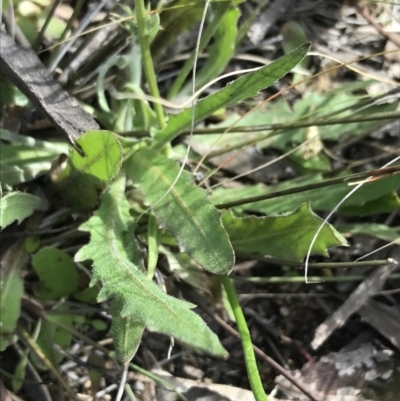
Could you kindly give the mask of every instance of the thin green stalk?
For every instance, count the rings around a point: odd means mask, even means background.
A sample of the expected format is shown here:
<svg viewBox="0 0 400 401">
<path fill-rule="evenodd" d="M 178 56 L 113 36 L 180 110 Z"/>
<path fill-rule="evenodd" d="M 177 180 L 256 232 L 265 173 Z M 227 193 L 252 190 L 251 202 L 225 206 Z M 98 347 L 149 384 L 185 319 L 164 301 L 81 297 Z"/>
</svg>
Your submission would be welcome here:
<svg viewBox="0 0 400 401">
<path fill-rule="evenodd" d="M 264 390 L 259 374 L 254 353 L 253 346 L 247 324 L 242 310 L 238 301 L 234 287 L 230 278 L 228 275 L 222 275 L 221 279 L 233 311 L 240 335 L 245 362 L 249 380 L 256 401 L 267 401 L 267 397 Z"/>
<path fill-rule="evenodd" d="M 365 122 L 383 120 L 393 120 L 400 117 L 400 112 L 386 112 L 376 113 L 369 115 L 342 117 L 328 120 L 325 116 L 321 119 L 311 119 L 304 121 L 297 121 L 289 123 L 279 123 L 263 125 L 247 126 L 235 126 L 226 133 L 256 132 L 270 130 L 272 131 L 277 130 L 285 130 L 310 127 L 311 126 L 322 126 L 341 125 L 353 123 Z M 210 135 L 218 133 L 224 133 L 227 129 L 227 127 L 214 127 L 210 128 L 205 128 L 197 129 L 193 132 L 197 135 Z M 183 131 L 181 135 L 187 135 L 189 131 Z M 278 132 L 277 134 L 282 134 L 282 132 Z M 267 138 L 261 137 L 264 139 L 269 139 Z"/>
<path fill-rule="evenodd" d="M 167 96 L 168 99 L 171 99 L 177 96 L 190 72 L 191 68 L 192 69 L 195 58 L 196 53 L 201 53 L 205 48 L 215 34 L 218 28 L 219 23 L 223 17 L 230 6 L 230 2 L 225 2 L 219 6 L 217 10 L 213 19 L 206 29 L 202 35 L 198 52 L 194 50 L 186 61 L 181 70 L 178 76 L 175 80 L 170 89 Z"/>
<path fill-rule="evenodd" d="M 255 139 L 245 140 L 212 152 L 208 153 L 205 160 L 208 160 L 235 150 L 244 148 L 246 146 L 253 145 L 267 139 L 269 139 L 275 136 L 287 133 L 289 129 L 316 126 L 326 126 L 346 124 L 356 122 L 361 122 L 396 119 L 396 116 L 388 117 L 388 115 L 393 113 L 380 113 L 380 115 L 368 116 L 364 118 L 349 118 L 341 120 L 337 120 L 321 121 L 317 120 L 313 122 L 298 122 L 290 124 L 276 124 L 254 127 L 247 127 L 248 129 L 244 131 L 240 131 L 240 127 L 234 128 L 226 133 L 242 132 L 254 132 L 268 130 L 272 129 L 273 125 L 275 127 L 273 131 L 262 135 Z M 227 128 L 221 127 L 212 133 L 218 133 L 217 130 L 224 134 Z M 204 134 L 204 128 L 201 134 Z M 198 134 L 196 131 L 194 134 Z M 399 117 L 400 113 L 398 113 Z"/>
<path fill-rule="evenodd" d="M 59 382 L 66 392 L 70 395 L 72 400 L 78 401 L 77 397 L 70 387 L 66 380 L 60 374 L 57 369 L 49 359 L 43 351 L 36 343 L 26 330 L 22 326 L 18 326 L 16 332 L 20 340 L 22 340 L 25 344 L 39 359 L 52 373 Z"/>
<path fill-rule="evenodd" d="M 51 324 L 53 324 L 73 335 L 73 336 L 82 340 L 93 347 L 95 349 L 97 349 L 103 352 L 104 354 L 109 355 L 110 350 L 104 347 L 97 342 L 88 337 L 81 333 L 77 330 L 72 327 L 67 325 L 63 323 L 59 320 L 54 318 L 51 314 L 47 313 L 49 314 L 44 315 L 44 318 Z"/>
<path fill-rule="evenodd" d="M 400 172 L 400 166 L 396 166 L 373 170 L 361 173 L 354 174 L 343 177 L 336 178 L 317 183 L 308 184 L 306 185 L 289 189 L 242 199 L 217 205 L 214 206 L 219 209 L 225 209 L 245 204 L 252 203 L 268 199 L 276 198 L 296 193 L 298 193 L 316 189 L 334 185 L 364 180 L 370 177 L 383 177 L 387 175 L 398 173 Z"/>
<path fill-rule="evenodd" d="M 236 280 L 241 281 L 248 281 L 256 283 L 265 284 L 265 283 L 272 284 L 304 283 L 305 281 L 303 274 L 302 276 L 286 277 L 258 277 L 236 278 Z M 308 283 L 335 282 L 349 282 L 362 281 L 368 276 L 362 275 L 345 275 L 341 276 L 308 276 Z M 395 273 L 388 276 L 388 280 L 393 280 L 400 278 L 400 273 Z"/>
<path fill-rule="evenodd" d="M 239 29 L 236 40 L 236 48 L 238 48 L 242 41 L 245 36 L 249 31 L 250 27 L 251 27 L 265 5 L 269 3 L 270 0 L 261 0 L 258 5 L 245 20 L 244 20 Z"/>
<path fill-rule="evenodd" d="M 46 30 L 54 15 L 56 9 L 61 2 L 61 0 L 56 0 L 52 6 L 46 19 L 44 24 L 41 29 L 37 37 L 33 46 L 34 51 L 38 50 L 40 44 L 44 36 Z"/>
<path fill-rule="evenodd" d="M 130 400 L 135 401 L 137 401 L 137 399 L 134 392 L 129 384 L 125 384 L 125 386 L 124 388 L 126 396 L 128 396 Z"/>
<path fill-rule="evenodd" d="M 148 231 L 148 258 L 147 275 L 150 280 L 152 280 L 155 273 L 157 263 L 159 254 L 159 243 L 160 243 L 158 226 L 157 221 L 153 213 L 151 211 L 148 216 L 149 216 Z"/>
<path fill-rule="evenodd" d="M 386 265 L 390 263 L 391 260 L 385 259 L 383 260 L 376 260 L 357 262 L 323 262 L 309 263 L 309 267 L 316 268 L 328 268 L 335 269 L 348 268 L 371 267 L 377 267 Z M 302 268 L 304 267 L 304 262 L 301 262 L 276 258 L 271 258 L 259 255 L 250 254 L 242 252 L 236 252 L 236 255 L 246 258 L 250 258 L 256 260 L 262 261 L 270 264 L 290 266 Z"/>
<path fill-rule="evenodd" d="M 151 95 L 156 98 L 159 98 L 160 96 L 155 73 L 150 47 L 149 33 L 147 32 L 146 25 L 146 12 L 144 2 L 144 0 L 135 0 L 135 6 L 139 35 L 139 40 L 142 54 L 144 70 Z M 155 103 L 154 107 L 158 123 L 159 129 L 163 129 L 165 126 L 165 117 L 162 105 Z"/>
<path fill-rule="evenodd" d="M 283 134 L 285 131 L 290 129 L 305 128 L 312 126 L 321 126 L 342 125 L 346 124 L 364 122 L 382 120 L 392 120 L 400 117 L 400 112 L 383 112 L 369 115 L 344 117 L 328 120 L 326 118 L 314 120 L 300 121 L 289 123 L 280 123 L 263 125 L 247 126 L 234 126 L 225 133 L 228 127 L 199 128 L 194 130 L 193 135 L 211 135 L 220 133 L 231 134 L 266 131 L 273 131 L 257 138 L 257 141 L 268 139 L 274 136 Z M 120 135 L 128 136 L 143 137 L 150 136 L 150 131 L 129 131 L 121 132 Z M 240 146 L 230 147 L 229 150 L 234 150 L 250 143 L 254 142 L 254 138 L 250 141 L 245 141 L 240 143 Z M 191 130 L 185 130 L 179 136 L 189 135 Z"/>
<path fill-rule="evenodd" d="M 66 38 L 71 29 L 73 23 L 77 18 L 81 10 L 83 5 L 85 2 L 85 0 L 79 0 L 77 4 L 74 6 L 74 10 L 72 15 L 70 19 L 69 19 L 65 28 L 60 38 L 59 37 L 59 42 L 62 43 Z M 57 57 L 61 49 L 61 47 L 60 46 L 57 50 L 53 51 L 48 61 L 47 60 L 47 65 L 50 66 L 55 58 Z"/>
</svg>

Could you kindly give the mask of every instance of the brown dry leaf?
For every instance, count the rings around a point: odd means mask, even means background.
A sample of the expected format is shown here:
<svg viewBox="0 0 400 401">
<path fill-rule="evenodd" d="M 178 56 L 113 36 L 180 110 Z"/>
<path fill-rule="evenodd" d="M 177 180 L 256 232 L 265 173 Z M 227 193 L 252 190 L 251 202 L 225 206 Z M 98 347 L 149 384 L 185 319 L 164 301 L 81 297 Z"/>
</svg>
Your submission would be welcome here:
<svg viewBox="0 0 400 401">
<path fill-rule="evenodd" d="M 202 383 L 201 381 L 175 377 L 162 370 L 152 370 L 152 372 L 174 387 L 185 396 L 188 401 L 255 401 L 253 393 L 249 390 L 222 384 L 216 384 L 212 383 L 208 384 Z M 170 389 L 167 389 L 160 385 L 157 389 L 157 401 L 176 401 L 180 400 L 177 394 Z"/>
<path fill-rule="evenodd" d="M 335 353 L 331 353 L 323 357 L 317 362 L 312 361 L 306 364 L 301 370 L 295 372 L 295 376 L 304 383 L 309 385 L 313 392 L 319 399 L 329 401 L 367 401 L 361 394 L 361 390 L 364 390 L 367 384 L 375 382 L 385 381 L 393 375 L 394 361 L 394 355 L 393 351 L 381 350 L 377 349 L 370 343 L 365 343 L 360 345 L 355 349 L 345 350 Z M 309 399 L 301 393 L 281 375 L 276 378 L 277 387 L 289 400 L 308 401 Z"/>
</svg>

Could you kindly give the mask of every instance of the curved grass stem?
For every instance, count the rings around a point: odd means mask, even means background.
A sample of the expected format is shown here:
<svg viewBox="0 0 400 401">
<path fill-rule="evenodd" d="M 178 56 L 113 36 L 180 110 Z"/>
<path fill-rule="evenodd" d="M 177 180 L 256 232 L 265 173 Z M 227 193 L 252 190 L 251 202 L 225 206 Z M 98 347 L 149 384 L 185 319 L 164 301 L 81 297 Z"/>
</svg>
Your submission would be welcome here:
<svg viewBox="0 0 400 401">
<path fill-rule="evenodd" d="M 267 401 L 267 397 L 263 388 L 257 366 L 251 338 L 243 312 L 238 301 L 234 287 L 230 278 L 228 275 L 222 275 L 221 279 L 233 311 L 240 335 L 247 372 L 250 384 L 256 401 Z"/>
<path fill-rule="evenodd" d="M 155 98 L 160 98 L 160 96 L 155 73 L 150 47 L 150 42 L 149 33 L 147 32 L 144 0 L 134 0 L 139 34 L 139 40 L 142 54 L 144 70 L 151 95 Z M 159 128 L 162 129 L 165 127 L 165 117 L 162 105 L 155 103 L 154 108 L 156 115 Z"/>
</svg>

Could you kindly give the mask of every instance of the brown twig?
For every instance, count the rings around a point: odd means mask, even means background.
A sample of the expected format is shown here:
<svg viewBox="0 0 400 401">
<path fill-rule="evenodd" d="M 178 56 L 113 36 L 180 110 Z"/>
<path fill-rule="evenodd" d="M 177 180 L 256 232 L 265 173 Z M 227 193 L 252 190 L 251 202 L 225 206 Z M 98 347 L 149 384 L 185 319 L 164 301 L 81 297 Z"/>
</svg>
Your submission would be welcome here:
<svg viewBox="0 0 400 401">
<path fill-rule="evenodd" d="M 302 186 L 274 192 L 252 197 L 245 198 L 221 204 L 215 205 L 216 208 L 221 209 L 226 209 L 250 203 L 252 203 L 264 200 L 271 199 L 293 194 L 321 188 L 333 185 L 346 183 L 348 184 L 355 181 L 359 182 L 359 180 L 366 180 L 371 177 L 376 179 L 385 177 L 394 174 L 400 173 L 400 166 L 394 166 L 372 170 L 365 172 L 353 174 L 348 176 L 335 178 L 321 182 L 308 184 Z"/>
<path fill-rule="evenodd" d="M 374 27 L 381 35 L 395 44 L 395 45 L 400 47 L 400 38 L 395 35 L 389 32 L 385 31 L 379 23 L 370 15 L 365 11 L 361 5 L 357 3 L 356 6 L 358 13 Z"/>
<path fill-rule="evenodd" d="M 0 72 L 4 75 L 14 84 L 39 108 L 43 111 L 52 122 L 57 130 L 66 137 L 79 153 L 83 153 L 76 141 L 81 135 L 88 130 L 98 130 L 99 127 L 94 118 L 81 107 L 76 99 L 70 96 L 51 75 L 31 48 L 26 48 L 19 45 L 5 32 L 1 30 L 0 39 Z"/>
</svg>

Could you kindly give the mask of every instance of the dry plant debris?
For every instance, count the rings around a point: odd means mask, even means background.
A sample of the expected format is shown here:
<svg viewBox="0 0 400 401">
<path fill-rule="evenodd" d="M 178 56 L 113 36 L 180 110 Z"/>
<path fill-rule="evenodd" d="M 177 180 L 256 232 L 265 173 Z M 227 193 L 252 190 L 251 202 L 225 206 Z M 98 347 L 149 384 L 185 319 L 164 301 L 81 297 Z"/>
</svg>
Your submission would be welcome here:
<svg viewBox="0 0 400 401">
<path fill-rule="evenodd" d="M 17 288 L 14 294 L 21 301 L 21 314 L 16 331 L 2 333 L 2 339 L 10 344 L 0 352 L 0 389 L 2 400 L 113 400 L 116 396 L 122 371 L 115 362 L 109 330 L 117 319 L 110 315 L 110 299 L 95 303 L 101 285 L 89 286 L 93 266 L 75 256 L 89 240 L 88 233 L 104 215 L 99 196 L 118 173 L 123 154 L 119 144 L 99 135 L 100 146 L 82 162 L 76 155 L 69 158 L 69 170 L 83 172 L 85 177 L 66 176 L 67 149 L 59 134 L 64 135 L 80 153 L 81 133 L 101 127 L 117 134 L 124 145 L 153 136 L 157 118 L 141 74 L 141 59 L 135 22 L 112 23 L 131 11 L 121 2 L 53 2 L 19 1 L 14 14 L 7 8 L 2 14 L 0 67 L 1 71 L 1 191 L 1 237 L 1 275 Z M 204 185 L 215 205 L 267 193 L 279 194 L 301 185 L 314 185 L 339 175 L 375 170 L 400 155 L 399 95 L 400 75 L 400 3 L 360 1 L 277 0 L 243 2 L 214 30 L 199 56 L 198 82 L 208 82 L 220 75 L 267 64 L 310 40 L 312 55 L 300 62 L 293 72 L 251 98 L 214 112 L 196 125 L 188 167 Z M 269 400 L 398 401 L 400 377 L 399 179 L 398 162 L 384 177 L 362 178 L 372 182 L 353 196 L 334 217 L 331 235 L 342 245 L 347 240 L 350 246 L 329 249 L 331 265 L 322 263 L 333 238 L 310 262 L 310 275 L 321 281 L 307 286 L 300 275 L 304 257 L 285 261 L 284 254 L 294 255 L 292 243 L 266 256 L 258 250 L 254 237 L 232 240 L 237 259 L 232 273 L 259 360 L 260 375 Z M 230 352 L 228 361 L 196 352 L 178 342 L 171 349 L 171 339 L 134 321 L 142 341 L 128 373 L 125 400 L 253 401 L 232 314 L 221 291 L 221 282 L 185 254 L 176 251 L 178 243 L 164 230 L 152 246 L 144 231 L 153 223 L 151 217 L 140 226 L 137 245 L 126 248 L 132 260 L 136 251 L 144 257 L 137 264 L 142 274 L 151 257 L 151 246 L 161 249 L 154 280 L 163 291 L 199 305 L 196 311 L 218 337 L 222 348 Z M 167 9 L 161 13 L 161 31 L 156 11 L 147 21 L 160 92 L 170 110 L 182 105 L 192 89 L 185 77 L 179 90 L 173 87 L 196 43 L 203 2 L 192 7 L 181 0 L 182 14 Z M 280 222 L 278 217 L 297 218 L 310 202 L 309 219 L 317 212 L 324 218 L 348 191 L 347 184 L 234 206 L 232 215 L 224 214 L 225 227 L 232 239 L 250 219 L 255 233 Z M 109 206 L 125 216 L 145 210 L 142 198 L 130 182 L 139 169 L 131 162 L 131 177 L 119 179 L 121 200 Z M 106 152 L 115 156 L 105 176 L 95 176 L 95 164 Z M 214 94 L 237 78 L 230 75 L 208 87 L 201 96 Z M 173 140 L 171 150 L 180 158 L 187 140 Z M 15 213 L 18 224 L 4 218 L 6 209 Z M 0 306 L 3 315 L 19 305 L 8 303 Z M 50 23 L 43 36 L 37 35 L 48 15 Z M 225 13 L 223 2 L 213 10 L 213 16 Z M 56 274 L 48 265 L 49 260 L 63 270 Z M 242 120 L 226 134 L 220 137 L 240 116 Z M 151 159 L 153 151 L 145 150 L 142 159 Z M 113 303 L 112 307 L 124 314 L 124 306 Z M 353 261 L 366 255 L 364 266 Z M 71 21 L 71 30 L 67 36 L 62 33 Z M 275 241 L 272 236 L 263 238 L 271 246 Z M 120 231 L 133 233 L 133 224 Z M 201 167 L 195 165 L 202 156 L 205 161 Z M 66 42 L 52 49 L 60 38 Z M 127 75 L 134 83 L 125 85 Z M 255 105 L 260 108 L 245 116 Z M 83 201 L 80 194 L 91 193 Z M 84 223 L 87 231 L 77 230 Z M 17 157 L 23 151 L 23 163 Z"/>
</svg>

